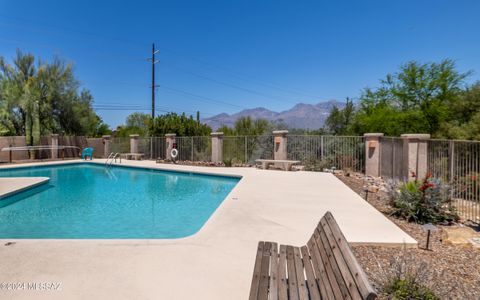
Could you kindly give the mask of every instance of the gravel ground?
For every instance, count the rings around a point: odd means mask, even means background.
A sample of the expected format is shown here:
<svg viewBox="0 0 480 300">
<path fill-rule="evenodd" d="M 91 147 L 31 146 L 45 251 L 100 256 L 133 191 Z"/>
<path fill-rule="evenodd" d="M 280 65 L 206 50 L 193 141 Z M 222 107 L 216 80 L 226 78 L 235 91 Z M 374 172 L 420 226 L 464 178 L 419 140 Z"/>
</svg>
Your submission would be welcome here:
<svg viewBox="0 0 480 300">
<path fill-rule="evenodd" d="M 417 224 L 389 216 L 390 207 L 387 200 L 387 196 L 383 191 L 375 194 L 369 193 L 367 201 L 419 242 L 419 247 L 412 249 L 404 249 L 375 246 L 354 246 L 353 249 L 360 263 L 377 289 L 381 290 L 382 285 L 390 275 L 398 271 L 401 266 L 408 269 L 410 273 L 414 273 L 416 278 L 431 289 L 440 299 L 480 299 L 480 249 L 466 246 L 451 245 L 442 243 L 442 232 L 444 227 L 440 226 L 437 232 L 432 233 L 430 241 L 430 250 L 425 250 L 426 232 Z M 363 180 L 355 177 L 336 176 L 353 190 L 365 198 L 363 190 Z M 381 295 L 380 299 L 388 299 L 387 295 Z"/>
</svg>

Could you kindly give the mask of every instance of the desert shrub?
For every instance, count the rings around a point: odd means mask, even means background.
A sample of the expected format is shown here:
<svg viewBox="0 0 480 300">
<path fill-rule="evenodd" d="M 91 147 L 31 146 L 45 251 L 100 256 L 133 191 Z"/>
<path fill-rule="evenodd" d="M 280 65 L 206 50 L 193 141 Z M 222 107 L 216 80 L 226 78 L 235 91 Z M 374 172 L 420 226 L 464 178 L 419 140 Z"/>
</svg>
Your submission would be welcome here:
<svg viewBox="0 0 480 300">
<path fill-rule="evenodd" d="M 227 167 L 232 167 L 232 159 L 224 159 L 223 162 L 226 168 Z"/>
<path fill-rule="evenodd" d="M 439 299 L 426 287 L 417 283 L 414 279 L 410 278 L 401 279 L 396 277 L 387 287 L 386 285 L 384 292 L 395 299 L 406 299 L 432 300 Z"/>
<path fill-rule="evenodd" d="M 422 181 L 415 180 L 401 184 L 397 187 L 392 188 L 390 193 L 391 197 L 391 203 L 393 207 L 392 215 L 406 219 L 410 222 L 414 222 L 422 224 L 427 223 L 436 223 L 458 221 L 458 216 L 452 204 L 450 189 L 448 185 L 442 183 L 440 179 L 434 178 L 428 174 Z"/>
<path fill-rule="evenodd" d="M 404 247 L 400 253 L 392 258 L 387 269 L 382 268 L 381 273 L 383 278 L 381 283 L 380 292 L 385 295 L 390 299 L 406 300 L 407 299 L 433 300 L 440 299 L 432 291 L 438 288 L 433 284 L 434 280 L 433 279 L 441 275 L 437 271 L 429 269 L 427 263 L 424 261 L 418 261 L 413 254 Z"/>
</svg>

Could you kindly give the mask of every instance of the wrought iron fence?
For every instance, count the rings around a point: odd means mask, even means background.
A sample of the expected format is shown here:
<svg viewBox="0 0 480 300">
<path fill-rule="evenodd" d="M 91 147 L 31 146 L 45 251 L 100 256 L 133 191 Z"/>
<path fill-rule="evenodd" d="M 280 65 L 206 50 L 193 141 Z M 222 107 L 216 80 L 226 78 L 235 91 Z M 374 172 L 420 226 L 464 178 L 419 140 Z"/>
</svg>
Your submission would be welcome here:
<svg viewBox="0 0 480 300">
<path fill-rule="evenodd" d="M 451 191 L 457 208 L 460 215 L 465 218 L 476 222 L 480 222 L 480 141 L 439 140 L 428 140 L 428 148 L 427 163 L 428 169 L 434 177 L 440 178 L 451 186 Z"/>
<path fill-rule="evenodd" d="M 223 138 L 223 156 L 224 160 L 229 160 L 235 163 L 255 164 L 255 159 L 273 159 L 273 135 L 264 135 L 262 136 L 227 136 Z"/>
<path fill-rule="evenodd" d="M 291 160 L 300 160 L 307 170 L 321 171 L 325 168 L 334 168 L 348 171 L 349 170 L 357 172 L 364 172 L 365 153 L 364 138 L 356 136 L 325 136 L 289 135 L 287 145 L 287 158 Z"/>
<path fill-rule="evenodd" d="M 208 136 L 197 136 L 195 137 L 179 137 L 175 138 L 176 148 L 178 151 L 178 160 L 185 161 L 211 161 L 211 138 Z"/>
</svg>

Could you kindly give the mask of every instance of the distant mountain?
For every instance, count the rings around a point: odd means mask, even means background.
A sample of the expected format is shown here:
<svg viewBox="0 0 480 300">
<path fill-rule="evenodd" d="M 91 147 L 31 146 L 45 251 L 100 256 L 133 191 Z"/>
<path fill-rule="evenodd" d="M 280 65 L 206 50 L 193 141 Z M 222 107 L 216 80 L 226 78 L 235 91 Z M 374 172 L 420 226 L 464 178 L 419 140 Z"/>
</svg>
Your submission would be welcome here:
<svg viewBox="0 0 480 300">
<path fill-rule="evenodd" d="M 249 116 L 254 119 L 262 118 L 274 122 L 284 122 L 289 128 L 310 129 L 317 129 L 323 127 L 325 120 L 328 116 L 332 108 L 336 106 L 340 108 L 344 107 L 345 103 L 333 100 L 322 102 L 315 104 L 310 104 L 300 103 L 291 108 L 291 109 L 280 112 L 275 112 L 262 107 L 252 108 L 254 109 L 246 109 L 231 115 L 223 113 L 201 120 L 210 126 L 214 130 L 218 129 L 221 125 L 233 126 L 236 120 L 241 117 Z"/>
</svg>

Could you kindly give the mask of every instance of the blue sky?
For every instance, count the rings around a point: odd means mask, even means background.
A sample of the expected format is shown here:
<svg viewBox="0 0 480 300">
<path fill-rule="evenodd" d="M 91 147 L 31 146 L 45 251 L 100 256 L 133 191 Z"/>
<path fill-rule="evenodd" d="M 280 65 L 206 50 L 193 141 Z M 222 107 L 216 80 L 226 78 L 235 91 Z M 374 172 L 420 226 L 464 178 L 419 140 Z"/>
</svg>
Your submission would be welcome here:
<svg viewBox="0 0 480 300">
<path fill-rule="evenodd" d="M 479 1 L 409 1 L 168 1 L 47 1 L 0 1 L 0 55 L 10 59 L 18 48 L 49 61 L 55 54 L 74 64 L 75 72 L 83 86 L 91 90 L 97 105 L 112 105 L 123 110 L 98 110 L 99 115 L 110 125 L 115 126 L 122 123 L 128 114 L 139 109 L 147 113 L 150 106 L 150 64 L 145 60 L 150 54 L 152 41 L 159 49 L 157 69 L 157 113 L 171 111 L 193 113 L 198 109 L 204 118 L 222 112 L 232 113 L 242 109 L 261 106 L 277 111 L 286 110 L 298 102 L 313 103 L 331 99 L 344 100 L 346 96 L 356 98 L 366 86 L 375 87 L 385 75 L 398 69 L 399 65 L 411 60 L 430 62 L 448 58 L 455 59 L 460 71 L 474 71 L 468 82 L 473 82 L 480 79 Z"/>
</svg>

